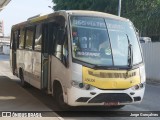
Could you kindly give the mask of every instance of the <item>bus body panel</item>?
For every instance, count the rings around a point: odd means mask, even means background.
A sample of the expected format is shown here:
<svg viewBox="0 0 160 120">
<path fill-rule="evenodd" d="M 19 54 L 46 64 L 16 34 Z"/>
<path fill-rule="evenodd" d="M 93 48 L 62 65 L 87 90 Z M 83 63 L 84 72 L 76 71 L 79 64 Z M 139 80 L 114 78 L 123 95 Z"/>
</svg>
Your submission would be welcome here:
<svg viewBox="0 0 160 120">
<path fill-rule="evenodd" d="M 78 82 L 82 82 L 82 65 L 75 63 L 70 64 L 72 65 L 72 80 Z"/>
<path fill-rule="evenodd" d="M 32 75 L 33 73 L 32 80 L 30 82 L 31 85 L 36 86 L 36 88 L 41 89 L 41 52 L 34 52 L 36 51 L 32 52 L 32 57 L 33 55 L 32 59 L 33 57 L 32 61 L 33 65 L 32 63 Z"/>
<path fill-rule="evenodd" d="M 50 57 L 52 58 L 51 61 L 51 74 L 52 86 L 54 82 L 54 80 L 58 80 L 59 81 L 61 85 L 63 90 L 63 94 L 65 102 L 67 103 L 67 94 L 68 96 L 67 89 L 70 85 L 71 87 L 71 81 L 70 83 L 71 78 L 71 74 L 70 69 L 66 68 L 64 64 L 57 58 L 54 56 Z M 54 92 L 56 91 L 51 91 Z"/>
<path fill-rule="evenodd" d="M 36 52 L 21 50 L 17 50 L 17 66 L 18 68 L 22 68 L 23 72 L 24 78 L 25 81 L 39 89 L 41 88 L 41 54 L 40 52 Z"/>
</svg>

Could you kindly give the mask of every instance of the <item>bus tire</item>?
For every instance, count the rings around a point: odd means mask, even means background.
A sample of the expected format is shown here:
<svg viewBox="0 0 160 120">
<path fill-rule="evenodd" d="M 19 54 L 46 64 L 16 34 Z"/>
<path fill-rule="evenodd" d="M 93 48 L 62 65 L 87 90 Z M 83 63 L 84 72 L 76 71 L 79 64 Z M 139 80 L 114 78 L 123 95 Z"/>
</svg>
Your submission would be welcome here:
<svg viewBox="0 0 160 120">
<path fill-rule="evenodd" d="M 56 87 L 55 96 L 55 98 L 59 106 L 62 110 L 69 110 L 70 106 L 65 103 L 64 100 L 63 95 L 63 91 L 61 86 L 59 82 Z"/>
<path fill-rule="evenodd" d="M 126 106 L 124 105 L 120 105 L 116 106 L 112 106 L 109 108 L 116 110 L 120 109 Z"/>
<path fill-rule="evenodd" d="M 28 85 L 28 84 L 24 79 L 23 72 L 21 68 L 20 67 L 19 72 L 20 83 L 22 87 L 27 87 Z"/>
</svg>

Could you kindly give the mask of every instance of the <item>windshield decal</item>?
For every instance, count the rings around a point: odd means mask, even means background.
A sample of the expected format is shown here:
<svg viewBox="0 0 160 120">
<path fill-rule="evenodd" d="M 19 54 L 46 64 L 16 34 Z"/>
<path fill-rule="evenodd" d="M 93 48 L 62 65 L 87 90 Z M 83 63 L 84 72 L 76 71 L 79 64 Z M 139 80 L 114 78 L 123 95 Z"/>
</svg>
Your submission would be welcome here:
<svg viewBox="0 0 160 120">
<path fill-rule="evenodd" d="M 88 51 L 76 51 L 76 56 L 79 57 L 84 57 L 82 56 L 87 57 L 100 57 L 100 52 L 98 52 L 92 51 L 94 52 Z"/>
<path fill-rule="evenodd" d="M 105 54 L 107 55 L 111 55 L 111 49 L 109 48 L 107 49 L 105 49 Z"/>
</svg>

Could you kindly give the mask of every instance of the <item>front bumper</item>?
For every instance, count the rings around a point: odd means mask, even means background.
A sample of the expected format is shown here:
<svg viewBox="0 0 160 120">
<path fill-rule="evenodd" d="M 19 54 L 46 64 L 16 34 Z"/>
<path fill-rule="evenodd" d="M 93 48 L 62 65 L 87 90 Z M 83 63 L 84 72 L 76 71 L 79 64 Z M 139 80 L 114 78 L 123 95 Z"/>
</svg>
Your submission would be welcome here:
<svg viewBox="0 0 160 120">
<path fill-rule="evenodd" d="M 67 100 L 68 105 L 73 106 L 103 106 L 107 104 L 105 103 L 118 103 L 118 105 L 125 105 L 129 104 L 140 103 L 142 101 L 144 93 L 145 87 L 141 88 L 143 89 L 136 90 L 132 90 L 131 88 L 124 90 L 103 90 L 96 88 L 95 88 L 92 90 L 86 90 L 74 87 L 71 87 L 71 88 L 67 90 L 68 99 Z"/>
</svg>

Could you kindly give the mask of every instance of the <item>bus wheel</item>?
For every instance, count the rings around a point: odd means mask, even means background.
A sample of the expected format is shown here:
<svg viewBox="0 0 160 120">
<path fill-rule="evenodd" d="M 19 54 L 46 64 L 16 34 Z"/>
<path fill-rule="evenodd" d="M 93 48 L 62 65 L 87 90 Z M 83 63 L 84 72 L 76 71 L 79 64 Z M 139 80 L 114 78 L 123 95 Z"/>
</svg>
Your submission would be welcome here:
<svg viewBox="0 0 160 120">
<path fill-rule="evenodd" d="M 21 82 L 21 86 L 23 87 L 27 87 L 28 85 L 29 84 L 25 81 L 24 80 L 23 72 L 21 68 L 19 71 L 19 74 Z"/>
<path fill-rule="evenodd" d="M 70 106 L 69 108 L 69 104 L 68 106 L 64 101 L 63 95 L 63 91 L 61 85 L 58 85 L 56 90 L 55 95 L 56 101 L 57 101 L 59 105 L 62 110 L 69 110 Z"/>
</svg>

